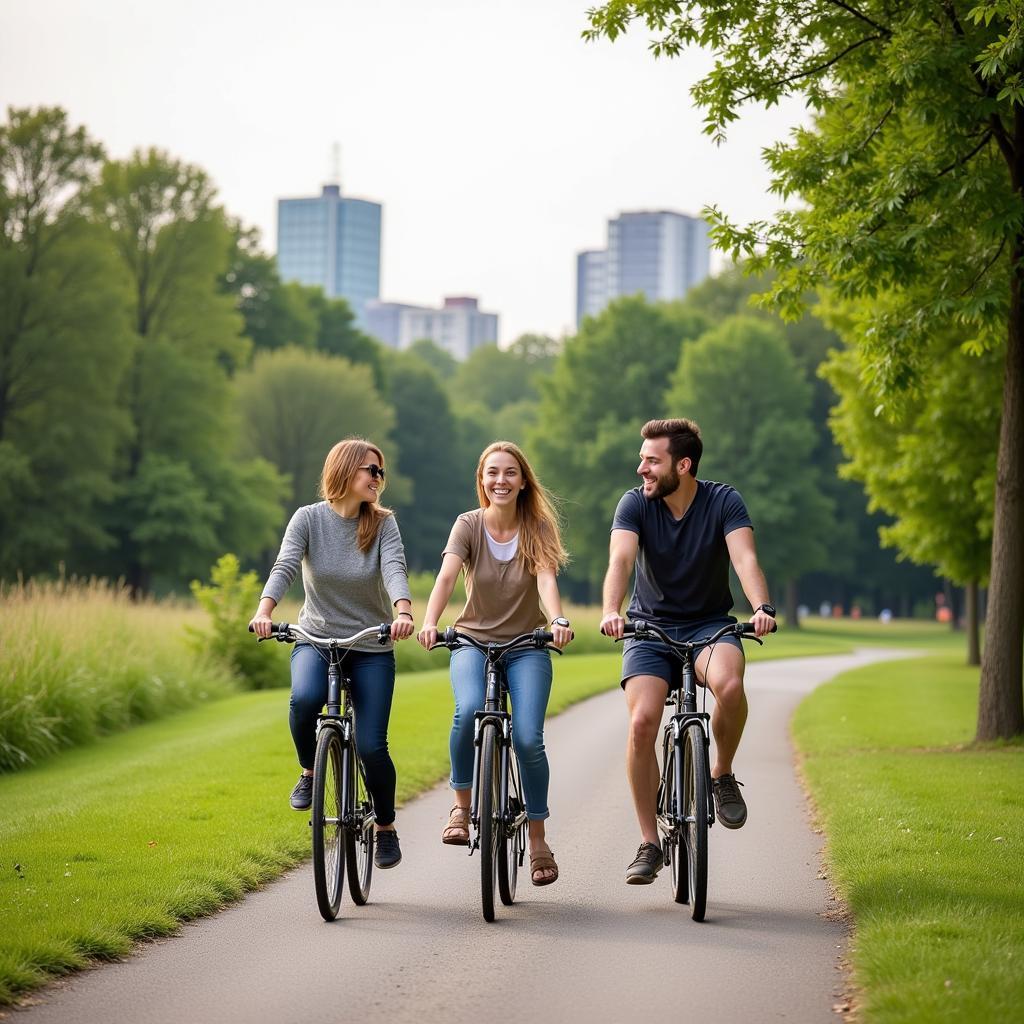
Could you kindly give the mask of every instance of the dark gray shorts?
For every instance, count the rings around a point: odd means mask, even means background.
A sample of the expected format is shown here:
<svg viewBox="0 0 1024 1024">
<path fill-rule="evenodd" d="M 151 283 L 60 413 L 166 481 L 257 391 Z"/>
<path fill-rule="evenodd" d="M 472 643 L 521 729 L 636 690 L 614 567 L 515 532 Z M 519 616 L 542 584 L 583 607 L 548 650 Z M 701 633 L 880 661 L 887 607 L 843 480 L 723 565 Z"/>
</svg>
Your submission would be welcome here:
<svg viewBox="0 0 1024 1024">
<path fill-rule="evenodd" d="M 670 691 L 678 688 L 682 682 L 680 657 L 659 640 L 637 640 L 632 638 L 625 641 L 620 685 L 624 688 L 628 678 L 640 675 L 649 675 L 664 679 Z M 724 626 L 738 621 L 733 617 L 727 616 L 721 618 L 692 623 L 678 623 L 672 626 L 658 624 L 670 636 L 679 641 L 692 641 L 711 636 Z M 724 636 L 715 645 L 727 644 L 742 650 L 742 641 L 736 636 Z"/>
</svg>

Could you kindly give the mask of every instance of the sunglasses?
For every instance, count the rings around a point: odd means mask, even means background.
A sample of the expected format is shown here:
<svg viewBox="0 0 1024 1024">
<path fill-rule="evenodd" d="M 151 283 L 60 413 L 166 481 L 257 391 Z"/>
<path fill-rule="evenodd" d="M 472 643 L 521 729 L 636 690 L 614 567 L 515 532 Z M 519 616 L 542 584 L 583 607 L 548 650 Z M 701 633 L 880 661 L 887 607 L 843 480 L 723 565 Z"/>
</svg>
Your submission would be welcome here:
<svg viewBox="0 0 1024 1024">
<path fill-rule="evenodd" d="M 373 479 L 375 480 L 379 478 L 384 480 L 385 474 L 385 469 L 375 464 L 371 464 L 369 465 L 361 466 L 360 469 L 368 471 Z"/>
</svg>

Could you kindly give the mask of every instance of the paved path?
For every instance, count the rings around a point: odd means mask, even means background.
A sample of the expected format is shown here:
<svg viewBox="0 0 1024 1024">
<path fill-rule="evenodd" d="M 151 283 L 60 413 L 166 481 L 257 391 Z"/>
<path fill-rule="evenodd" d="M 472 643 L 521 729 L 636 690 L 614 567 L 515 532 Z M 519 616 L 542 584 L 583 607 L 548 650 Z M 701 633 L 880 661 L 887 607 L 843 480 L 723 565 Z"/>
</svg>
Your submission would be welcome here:
<svg viewBox="0 0 1024 1024">
<path fill-rule="evenodd" d="M 446 787 L 435 788 L 398 812 L 405 860 L 395 871 L 375 872 L 370 906 L 355 909 L 347 897 L 337 922 L 323 924 L 315 908 L 310 867 L 305 865 L 223 913 L 185 927 L 178 937 L 150 944 L 126 962 L 92 970 L 42 992 L 37 1005 L 13 1015 L 19 1024 L 190 1024 L 194 1022 L 416 1024 L 503 1024 L 507 1021 L 558 1022 L 584 1017 L 589 1024 L 688 1019 L 708 1024 L 741 1021 L 835 1021 L 831 1009 L 840 980 L 836 960 L 845 948 L 845 929 L 825 916 L 829 907 L 826 883 L 818 879 L 820 839 L 810 828 L 804 799 L 794 776 L 787 722 L 802 695 L 841 671 L 902 652 L 873 650 L 850 655 L 760 663 L 747 671 L 751 713 L 737 769 L 750 810 L 748 824 L 740 831 L 712 828 L 707 921 L 698 925 L 670 898 L 668 870 L 650 887 L 625 886 L 622 876 L 639 842 L 623 768 L 626 716 L 620 692 L 607 693 L 571 709 L 550 723 L 546 732 L 552 772 L 550 839 L 561 867 L 561 879 L 549 888 L 534 888 L 521 878 L 518 903 L 488 926 L 479 912 L 479 861 L 437 839 L 451 802 Z"/>
</svg>

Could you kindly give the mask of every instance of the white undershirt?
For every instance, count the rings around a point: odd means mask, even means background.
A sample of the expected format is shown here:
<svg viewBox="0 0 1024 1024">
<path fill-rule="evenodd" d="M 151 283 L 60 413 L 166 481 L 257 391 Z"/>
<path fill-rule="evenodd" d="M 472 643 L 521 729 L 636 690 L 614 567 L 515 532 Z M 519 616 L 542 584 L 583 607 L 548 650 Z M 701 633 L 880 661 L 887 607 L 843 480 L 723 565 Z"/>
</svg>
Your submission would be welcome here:
<svg viewBox="0 0 1024 1024">
<path fill-rule="evenodd" d="M 495 540 L 485 528 L 484 532 L 489 549 L 492 555 L 496 560 L 505 562 L 510 561 L 515 557 L 518 551 L 518 540 L 519 536 L 518 531 L 508 542 L 499 542 Z"/>
</svg>

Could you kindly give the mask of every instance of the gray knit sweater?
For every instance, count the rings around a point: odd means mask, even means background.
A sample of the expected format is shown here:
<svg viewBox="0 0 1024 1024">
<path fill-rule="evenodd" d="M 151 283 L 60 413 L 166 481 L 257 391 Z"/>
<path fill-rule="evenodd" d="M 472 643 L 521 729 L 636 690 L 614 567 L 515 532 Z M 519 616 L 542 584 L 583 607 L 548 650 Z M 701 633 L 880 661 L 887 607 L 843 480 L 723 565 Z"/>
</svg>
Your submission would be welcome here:
<svg viewBox="0 0 1024 1024">
<path fill-rule="evenodd" d="M 382 521 L 377 538 L 366 553 L 360 551 L 356 540 L 358 519 L 346 519 L 337 514 L 326 501 L 298 508 L 289 523 L 277 558 L 261 595 L 280 602 L 301 567 L 305 600 L 297 623 L 312 633 L 332 637 L 349 636 L 369 626 L 393 620 L 395 601 L 411 598 L 403 546 L 395 518 L 391 515 Z M 391 643 L 383 647 L 372 636 L 353 646 L 355 650 L 378 651 L 390 649 Z"/>
</svg>

